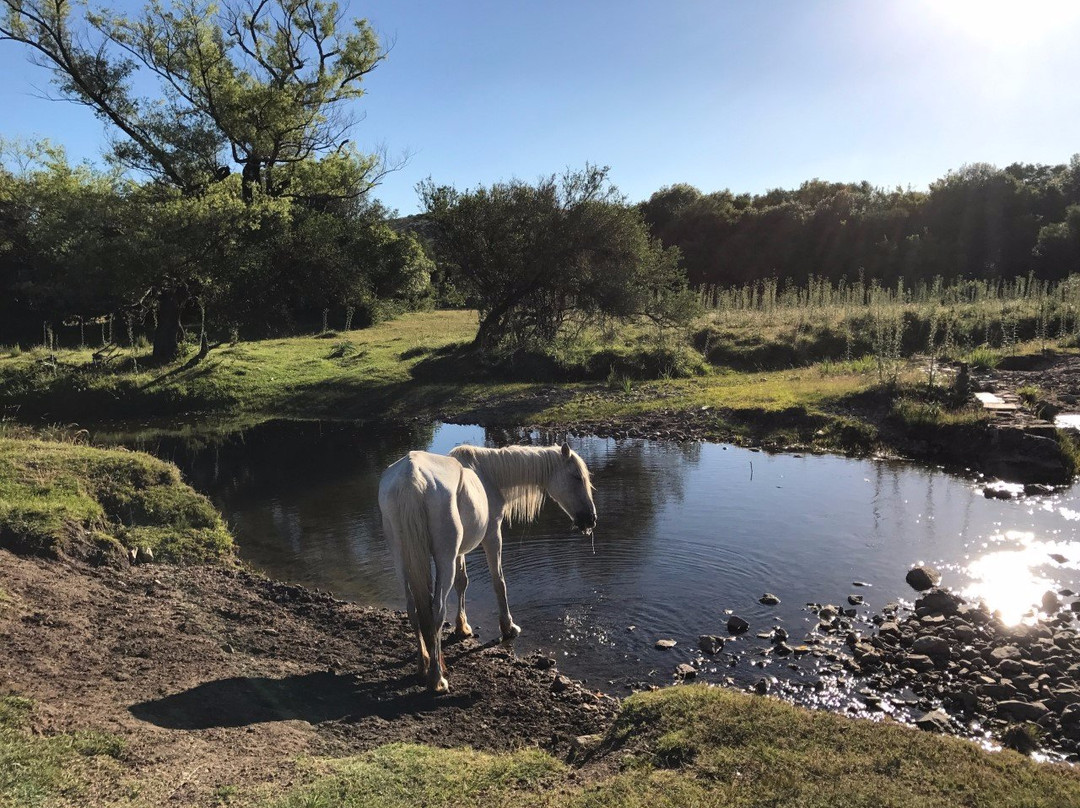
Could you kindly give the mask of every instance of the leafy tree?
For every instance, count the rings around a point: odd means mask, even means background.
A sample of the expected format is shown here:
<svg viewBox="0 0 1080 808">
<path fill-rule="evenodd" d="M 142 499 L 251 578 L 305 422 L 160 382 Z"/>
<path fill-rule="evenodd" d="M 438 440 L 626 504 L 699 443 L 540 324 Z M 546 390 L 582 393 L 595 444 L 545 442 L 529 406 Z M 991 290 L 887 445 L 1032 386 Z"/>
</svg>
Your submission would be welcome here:
<svg viewBox="0 0 1080 808">
<path fill-rule="evenodd" d="M 96 172 L 86 166 L 70 167 L 62 149 L 45 143 L 29 146 L 0 141 L 0 314 L 0 320 L 40 329 L 42 321 L 54 325 L 73 315 L 91 317 L 117 310 L 122 299 L 120 262 L 114 259 L 127 249 L 123 234 L 127 223 L 126 197 L 131 185 L 115 173 Z"/>
<path fill-rule="evenodd" d="M 353 121 L 346 103 L 363 96 L 362 80 L 386 55 L 368 22 L 359 19 L 350 33 L 340 31 L 343 15 L 337 4 L 313 0 L 234 0 L 219 7 L 203 0 L 178 0 L 168 7 L 154 0 L 136 17 L 128 18 L 106 10 L 84 11 L 66 0 L 0 0 L 0 37 L 29 45 L 39 63 L 51 69 L 62 96 L 86 105 L 119 132 L 111 158 L 179 191 L 178 197 L 165 190 L 153 202 L 155 210 L 176 225 L 159 229 L 159 239 L 171 233 L 183 241 L 152 253 L 169 259 L 157 274 L 157 327 L 154 344 L 154 358 L 165 362 L 176 356 L 184 306 L 210 278 L 209 266 L 228 267 L 209 258 L 227 255 L 233 242 L 213 246 L 195 233 L 198 223 L 208 225 L 207 235 L 229 233 L 202 215 L 231 200 L 231 190 L 207 191 L 230 174 L 229 162 L 240 165 L 239 197 L 255 210 L 245 214 L 231 207 L 222 221 L 234 223 L 234 215 L 259 220 L 269 199 L 293 199 L 319 208 L 335 198 L 359 198 L 369 190 L 387 168 L 379 157 L 359 153 L 345 137 Z M 135 90 L 135 75 L 147 72 L 161 80 L 157 96 L 140 97 Z M 196 271 L 191 260 L 200 254 L 208 262 Z"/>
<path fill-rule="evenodd" d="M 693 312 L 677 251 L 666 250 L 650 238 L 639 212 L 629 207 L 608 180 L 608 169 L 588 165 L 584 170 L 541 179 L 534 186 L 517 180 L 464 192 L 427 181 L 420 186 L 422 199 L 435 232 L 435 246 L 455 286 L 479 309 L 480 323 L 474 346 L 483 351 L 533 342 L 548 344 L 571 315 L 629 317 L 642 314 L 663 322 L 674 322 Z"/>
</svg>

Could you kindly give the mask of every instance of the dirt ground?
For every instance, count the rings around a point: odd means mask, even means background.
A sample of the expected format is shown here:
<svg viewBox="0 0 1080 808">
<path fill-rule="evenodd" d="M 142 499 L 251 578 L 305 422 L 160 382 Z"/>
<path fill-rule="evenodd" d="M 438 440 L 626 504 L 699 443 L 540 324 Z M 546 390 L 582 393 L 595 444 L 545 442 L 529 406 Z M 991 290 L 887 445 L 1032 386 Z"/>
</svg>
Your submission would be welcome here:
<svg viewBox="0 0 1080 808">
<path fill-rule="evenodd" d="M 37 701 L 34 731 L 48 733 L 91 728 L 112 733 L 125 740 L 123 764 L 148 804 L 218 804 L 213 794 L 220 787 L 270 783 L 284 790 L 297 777 L 296 758 L 309 755 L 347 755 L 396 740 L 497 750 L 535 744 L 564 756 L 576 736 L 603 731 L 615 713 L 616 701 L 558 677 L 553 660 L 537 656 L 516 659 L 510 649 L 480 637 L 446 646 L 451 694 L 435 699 L 420 688 L 406 617 L 401 613 L 362 607 L 239 570 L 216 567 L 178 567 L 152 564 L 120 569 L 88 567 L 80 562 L 20 557 L 0 549 L 0 693 L 18 693 Z"/>
</svg>

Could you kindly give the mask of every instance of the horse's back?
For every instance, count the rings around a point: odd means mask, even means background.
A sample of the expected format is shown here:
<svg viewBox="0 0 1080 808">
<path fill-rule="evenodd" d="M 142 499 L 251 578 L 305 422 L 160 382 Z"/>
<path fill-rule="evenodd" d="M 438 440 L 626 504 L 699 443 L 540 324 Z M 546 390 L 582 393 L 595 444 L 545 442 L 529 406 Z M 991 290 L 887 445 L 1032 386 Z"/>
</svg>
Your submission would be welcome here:
<svg viewBox="0 0 1080 808">
<path fill-rule="evenodd" d="M 421 494 L 437 489 L 453 490 L 457 488 L 461 479 L 462 467 L 458 461 L 452 458 L 423 451 L 411 451 L 388 467 L 383 473 L 380 481 L 379 492 L 380 506 L 386 496 L 402 496 L 411 489 Z"/>
<path fill-rule="evenodd" d="M 487 529 L 488 505 L 483 486 L 473 470 L 461 464 L 456 458 L 423 451 L 412 451 L 384 470 L 379 489 L 379 505 L 385 515 L 410 507 L 424 509 L 430 519 L 440 523 L 445 519 L 459 523 L 468 549 L 474 548 Z M 451 511 L 456 512 L 456 520 L 449 516 Z"/>
</svg>

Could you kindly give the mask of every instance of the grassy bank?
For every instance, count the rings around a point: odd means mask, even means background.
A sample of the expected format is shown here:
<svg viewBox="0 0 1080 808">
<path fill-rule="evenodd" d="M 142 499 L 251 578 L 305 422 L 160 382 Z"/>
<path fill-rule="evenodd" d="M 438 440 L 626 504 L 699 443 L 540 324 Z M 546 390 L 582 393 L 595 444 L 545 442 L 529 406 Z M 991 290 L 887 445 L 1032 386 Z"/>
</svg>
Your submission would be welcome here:
<svg viewBox="0 0 1080 808">
<path fill-rule="evenodd" d="M 941 430 L 979 426 L 986 418 L 975 409 L 955 408 L 944 389 L 951 381 L 936 364 L 935 387 L 928 386 L 927 359 L 907 357 L 894 345 L 881 353 L 845 360 L 840 342 L 818 341 L 800 358 L 788 350 L 813 330 L 796 322 L 791 333 L 772 327 L 793 314 L 775 309 L 746 318 L 746 312 L 727 312 L 723 335 L 715 331 L 717 312 L 704 315 L 705 330 L 662 334 L 644 324 L 585 331 L 559 341 L 544 353 L 521 353 L 487 364 L 467 349 L 476 327 L 475 312 L 459 311 L 416 312 L 366 330 L 215 346 L 208 355 L 161 368 L 148 367 L 144 354 L 126 352 L 103 369 L 95 365 L 91 351 L 0 351 L 0 412 L 33 422 L 89 424 L 119 419 L 155 419 L 176 429 L 179 415 L 197 415 L 201 422 L 212 417 L 220 430 L 275 418 L 347 420 L 450 420 L 494 426 L 573 426 L 609 434 L 680 435 L 679 429 L 658 422 L 674 413 L 694 416 L 692 436 L 776 447 L 808 447 L 864 453 L 883 448 L 916 454 L 922 430 L 932 438 Z M 1039 352 L 1041 342 L 963 348 L 950 337 L 950 356 L 969 361 L 973 367 L 993 365 L 1006 355 Z M 808 321 L 835 314 L 828 307 L 797 312 Z M 731 366 L 706 360 L 727 361 L 737 353 L 743 358 Z M 904 307 L 898 307 L 893 326 L 903 320 Z M 757 351 L 763 338 L 773 348 Z"/>
<path fill-rule="evenodd" d="M 275 808 L 313 808 L 325 806 L 491 805 L 624 807 L 669 805 L 764 806 L 917 806 L 1002 805 L 1057 806 L 1080 804 L 1080 774 L 1064 766 L 1038 765 L 1012 752 L 988 753 L 968 742 L 799 708 L 771 699 L 707 687 L 676 687 L 627 699 L 617 723 L 601 742 L 599 755 L 582 769 L 574 769 L 532 749 L 503 756 L 402 745 L 381 748 L 361 757 L 312 762 L 309 781 L 282 798 L 258 803 Z"/>
<path fill-rule="evenodd" d="M 282 808 L 377 805 L 536 806 L 579 806 L 623 808 L 666 806 L 883 806 L 1059 806 L 1080 804 L 1080 773 L 1063 766 L 1039 765 L 1011 752 L 987 753 L 970 742 L 923 733 L 917 730 L 806 710 L 776 700 L 696 685 L 637 695 L 625 701 L 620 717 L 601 743 L 600 757 L 579 771 L 531 750 L 501 756 L 410 746 L 385 747 L 359 758 L 313 762 L 313 779 L 282 799 L 261 804 Z"/>
<path fill-rule="evenodd" d="M 232 539 L 221 517 L 208 500 L 183 482 L 176 466 L 138 452 L 99 449 L 68 442 L 39 440 L 28 436 L 0 436 L 0 548 L 54 557 L 65 553 L 104 564 L 132 548 L 149 548 L 157 559 L 172 561 L 209 561 L 232 558 Z"/>
<path fill-rule="evenodd" d="M 465 349 L 475 330 L 474 312 L 443 311 L 413 314 L 363 331 L 218 346 L 204 360 L 149 370 L 139 357 L 120 360 L 107 370 L 95 368 L 90 351 L 0 352 L 0 408 L 25 420 L 89 423 L 95 421 L 197 413 L 244 421 L 275 417 L 330 419 L 470 417 L 494 424 L 562 423 L 583 418 L 620 418 L 667 408 L 711 407 L 716 410 L 781 411 L 797 407 L 824 415 L 833 404 L 876 385 L 872 362 L 834 362 L 802 367 L 739 372 L 709 367 L 688 343 L 633 327 L 566 342 L 543 356 L 519 356 L 495 366 L 483 366 Z"/>
<path fill-rule="evenodd" d="M 533 748 L 501 754 L 407 744 L 386 745 L 355 757 L 301 760 L 301 776 L 285 791 L 236 784 L 217 789 L 221 804 L 251 808 L 339 808 L 429 806 L 564 806 L 628 808 L 666 806 L 847 806 L 931 808 L 935 806 L 1063 806 L 1080 804 L 1080 773 L 1066 766 L 1036 763 L 1011 751 L 988 752 L 967 741 L 795 707 L 773 699 L 703 686 L 680 686 L 629 698 L 616 722 L 582 766 L 569 765 Z M 0 701 L 0 805 L 140 805 L 138 781 L 118 739 L 97 732 L 35 738 L 24 729 L 31 703 L 10 697 Z M 127 792 L 132 798 L 93 799 L 94 793 L 114 795 Z"/>
</svg>

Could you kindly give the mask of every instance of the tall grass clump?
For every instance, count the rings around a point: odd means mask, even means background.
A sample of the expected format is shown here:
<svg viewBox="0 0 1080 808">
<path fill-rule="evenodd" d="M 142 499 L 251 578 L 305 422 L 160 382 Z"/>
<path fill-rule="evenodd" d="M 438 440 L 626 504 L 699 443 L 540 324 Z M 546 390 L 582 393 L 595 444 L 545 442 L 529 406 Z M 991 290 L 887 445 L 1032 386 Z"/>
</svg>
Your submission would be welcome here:
<svg viewBox="0 0 1080 808">
<path fill-rule="evenodd" d="M 704 329 L 698 331 L 697 344 L 711 361 L 757 367 L 807 364 L 825 359 L 850 361 L 853 357 L 869 353 L 875 357 L 880 378 L 885 384 L 894 380 L 901 358 L 924 354 L 929 358 L 932 377 L 940 362 L 982 349 L 1009 354 L 1022 344 L 1035 342 L 1040 349 L 1076 345 L 1080 339 L 1080 274 L 1058 281 L 1043 281 L 1030 275 L 1007 279 L 964 280 L 947 284 L 939 277 L 909 285 L 901 279 L 889 286 L 860 275 L 853 282 L 812 277 L 803 285 L 770 278 L 736 286 L 701 289 L 701 303 L 706 312 Z"/>
</svg>

